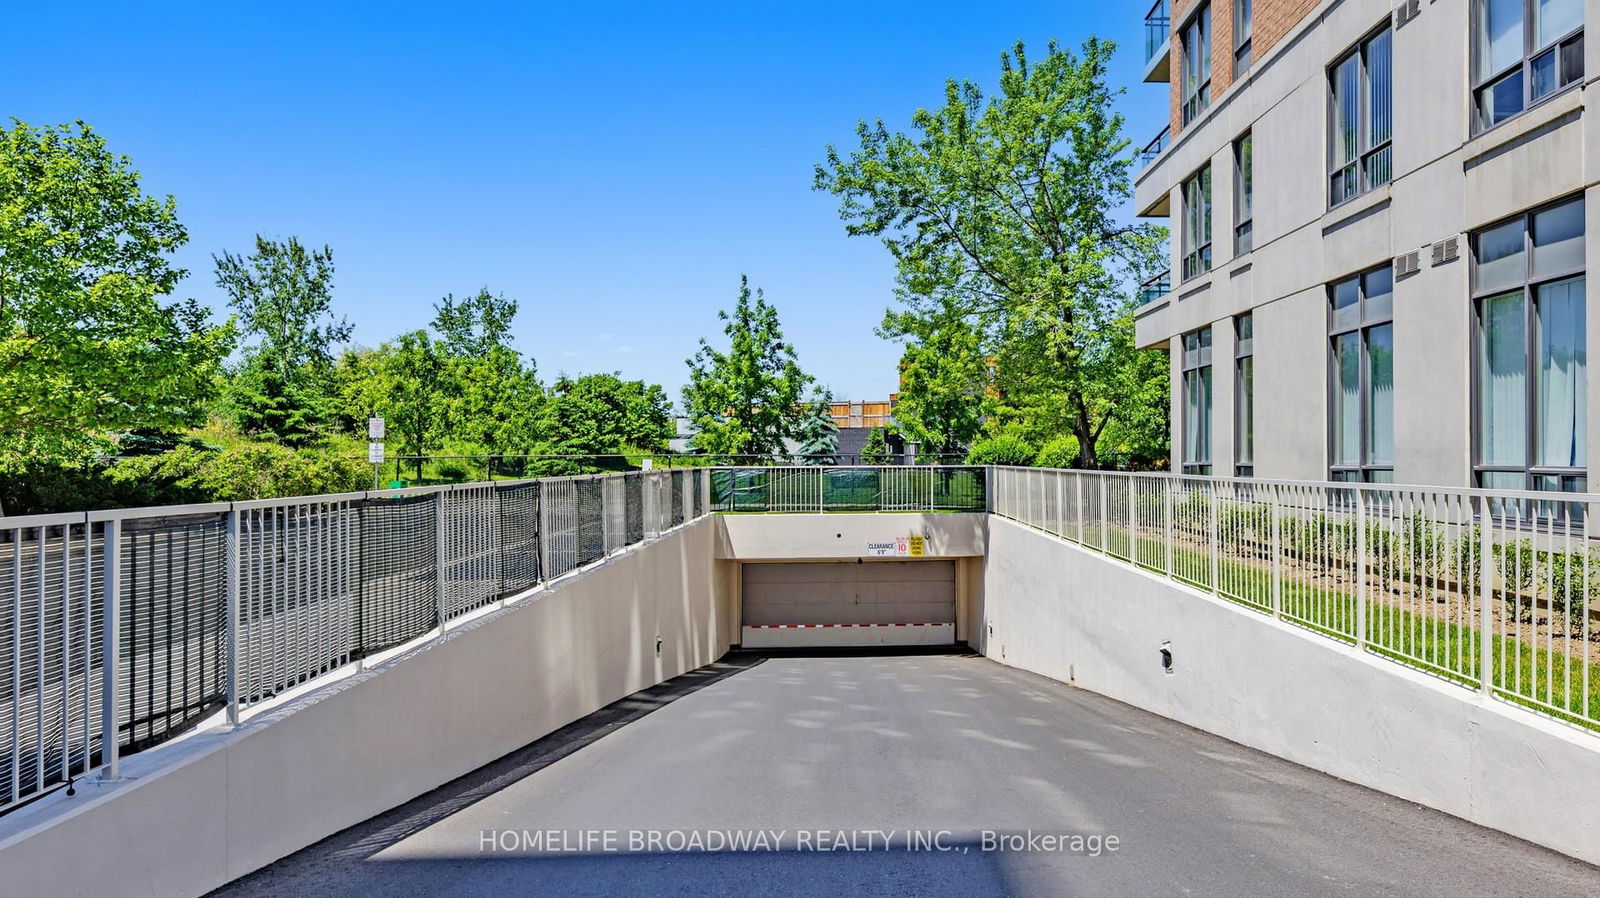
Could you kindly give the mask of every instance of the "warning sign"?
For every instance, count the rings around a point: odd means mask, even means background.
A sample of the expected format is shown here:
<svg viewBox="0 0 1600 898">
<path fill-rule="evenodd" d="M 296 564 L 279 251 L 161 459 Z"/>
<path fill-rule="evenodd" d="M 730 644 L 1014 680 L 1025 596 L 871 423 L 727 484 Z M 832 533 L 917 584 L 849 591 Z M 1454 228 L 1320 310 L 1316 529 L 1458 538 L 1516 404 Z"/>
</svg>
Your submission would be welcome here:
<svg viewBox="0 0 1600 898">
<path fill-rule="evenodd" d="M 926 537 L 921 535 L 898 537 L 893 541 L 872 541 L 867 543 L 866 555 L 870 557 L 924 557 L 926 553 Z"/>
</svg>

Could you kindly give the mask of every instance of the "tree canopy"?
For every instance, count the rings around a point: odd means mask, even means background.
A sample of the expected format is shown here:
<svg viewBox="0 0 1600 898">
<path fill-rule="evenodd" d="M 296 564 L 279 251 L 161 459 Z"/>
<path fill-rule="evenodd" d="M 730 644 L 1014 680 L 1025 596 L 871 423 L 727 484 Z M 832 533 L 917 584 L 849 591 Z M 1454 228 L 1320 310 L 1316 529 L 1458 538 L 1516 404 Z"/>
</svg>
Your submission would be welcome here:
<svg viewBox="0 0 1600 898">
<path fill-rule="evenodd" d="M 257 235 L 253 253 L 241 257 L 228 252 L 214 257 L 216 284 L 226 292 L 245 340 L 244 357 L 231 384 L 227 400 L 242 431 L 299 446 L 318 436 L 334 411 L 328 401 L 335 350 L 351 336 L 353 325 L 332 313 L 333 258 L 331 248 L 309 249 L 293 236 L 282 242 Z"/>
<path fill-rule="evenodd" d="M 732 311 L 718 311 L 730 346 L 726 351 L 715 349 L 703 338 L 698 353 L 687 361 L 691 380 L 683 389 L 683 403 L 698 432 L 692 440 L 695 447 L 713 455 L 787 456 L 789 441 L 801 441 L 807 412 L 806 393 L 815 379 L 801 370 L 793 346 L 785 342 L 776 308 L 767 302 L 759 289 L 752 292 L 747 277 L 741 277 L 740 291 Z"/>
<path fill-rule="evenodd" d="M 1126 286 L 1162 264 L 1163 228 L 1119 222 L 1115 212 L 1129 199 L 1131 154 L 1105 78 L 1113 44 L 1090 38 L 1078 56 L 1051 43 L 1043 59 L 1031 61 L 1021 43 L 1001 57 L 1000 91 L 990 98 L 972 81 L 949 80 L 941 106 L 914 114 L 911 133 L 892 132 L 881 120 L 857 126 L 858 148 L 844 156 L 831 145 L 815 171 L 815 188 L 837 195 L 848 235 L 878 237 L 896 259 L 899 308 L 886 315 L 883 332 L 930 351 L 958 320 L 973 329 L 984 355 L 993 358 L 996 412 L 1009 408 L 1051 413 L 1079 441 L 1081 465 L 1096 466 L 1098 438 L 1125 412 L 1123 396 L 1111 388 L 1133 362 L 1118 331 L 1128 327 Z M 964 395 L 959 389 L 941 391 L 945 397 Z"/>
<path fill-rule="evenodd" d="M 0 462 L 79 455 L 115 432 L 137 428 L 172 429 L 199 423 L 213 394 L 222 359 L 232 350 L 232 325 L 214 325 L 195 301 L 170 299 L 185 271 L 172 265 L 169 256 L 188 241 L 172 198 L 147 196 L 126 157 L 112 153 L 101 136 L 82 123 L 38 128 L 14 120 L 9 128 L 0 127 L 0 395 Z"/>
</svg>

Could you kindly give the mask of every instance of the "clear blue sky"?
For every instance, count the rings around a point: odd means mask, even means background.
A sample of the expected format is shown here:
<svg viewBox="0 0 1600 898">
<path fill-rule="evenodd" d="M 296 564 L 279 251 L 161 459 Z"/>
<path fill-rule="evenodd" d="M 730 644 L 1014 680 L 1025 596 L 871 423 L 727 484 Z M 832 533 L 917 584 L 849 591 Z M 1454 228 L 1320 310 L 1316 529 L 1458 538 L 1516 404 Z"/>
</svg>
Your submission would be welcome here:
<svg viewBox="0 0 1600 898">
<path fill-rule="evenodd" d="M 917 107 L 939 104 L 947 76 L 969 76 L 992 88 L 999 53 L 1020 38 L 1040 48 L 1051 37 L 1074 46 L 1092 32 L 1119 42 L 1112 80 L 1130 89 L 1121 102 L 1136 144 L 1155 134 L 1167 112 L 1164 86 L 1140 84 L 1143 2 L 690 2 L 675 3 L 447 4 L 16 3 L 8 10 L 3 113 L 37 125 L 84 119 L 132 158 L 150 192 L 175 195 L 192 240 L 178 261 L 192 273 L 179 292 L 222 308 L 211 274 L 211 254 L 249 249 L 255 232 L 330 245 L 336 254 L 336 308 L 356 323 L 356 341 L 369 345 L 426 323 L 438 296 L 488 287 L 521 300 L 516 345 L 537 360 L 542 376 L 612 370 L 664 384 L 675 402 L 698 337 L 713 333 L 744 272 L 776 303 L 802 363 L 840 398 L 880 398 L 895 389 L 898 348 L 872 333 L 891 297 L 892 264 L 879 243 L 844 236 L 833 198 L 810 190 L 812 167 L 830 141 L 848 145 L 857 119 L 879 117 L 902 126 Z"/>
</svg>

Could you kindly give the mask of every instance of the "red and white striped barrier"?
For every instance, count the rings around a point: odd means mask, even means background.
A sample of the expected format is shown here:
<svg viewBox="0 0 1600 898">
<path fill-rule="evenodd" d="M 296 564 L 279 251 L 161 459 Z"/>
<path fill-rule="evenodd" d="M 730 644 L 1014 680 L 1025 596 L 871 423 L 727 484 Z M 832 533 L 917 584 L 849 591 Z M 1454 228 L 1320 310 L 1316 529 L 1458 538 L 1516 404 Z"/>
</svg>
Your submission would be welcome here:
<svg viewBox="0 0 1600 898">
<path fill-rule="evenodd" d="M 930 645 L 953 644 L 955 640 L 954 623 L 931 623 L 901 622 L 897 623 L 823 623 L 747 625 L 743 627 L 742 646 L 749 648 L 815 647 L 893 645 Z"/>
</svg>

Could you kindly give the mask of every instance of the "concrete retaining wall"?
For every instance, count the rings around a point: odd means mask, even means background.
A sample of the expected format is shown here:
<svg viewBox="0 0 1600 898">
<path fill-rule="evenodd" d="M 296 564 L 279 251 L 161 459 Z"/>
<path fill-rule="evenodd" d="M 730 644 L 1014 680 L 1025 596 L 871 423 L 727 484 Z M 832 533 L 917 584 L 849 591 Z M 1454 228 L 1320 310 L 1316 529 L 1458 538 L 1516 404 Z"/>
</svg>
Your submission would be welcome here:
<svg viewBox="0 0 1600 898">
<path fill-rule="evenodd" d="M 998 517 L 991 520 L 984 589 L 984 625 L 973 644 L 993 659 L 1076 685 L 1329 774 L 1404 798 L 1594 863 L 1600 863 L 1599 738 L 1368 654 Z M 1159 649 L 1170 641 L 1174 669 L 1164 672 Z"/>
<path fill-rule="evenodd" d="M 730 644 L 725 582 L 713 563 L 716 519 L 698 521 L 547 588 L 493 615 L 469 621 L 440 639 L 247 721 L 240 729 L 200 734 L 126 759 L 127 781 L 109 786 L 81 785 L 75 798 L 58 795 L 0 821 L 0 893 L 20 896 L 199 895 L 490 762 L 624 696 L 718 659 Z"/>
</svg>

